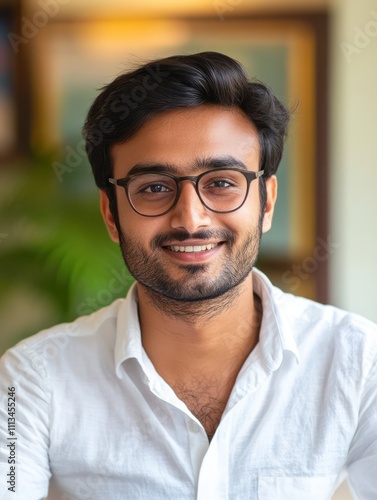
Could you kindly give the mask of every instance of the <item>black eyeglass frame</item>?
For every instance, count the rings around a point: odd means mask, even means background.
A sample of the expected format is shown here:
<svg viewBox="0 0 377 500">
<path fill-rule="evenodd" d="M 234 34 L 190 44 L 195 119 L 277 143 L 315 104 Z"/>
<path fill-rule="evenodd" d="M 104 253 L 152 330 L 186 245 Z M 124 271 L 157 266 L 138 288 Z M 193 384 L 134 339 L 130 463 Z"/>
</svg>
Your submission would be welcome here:
<svg viewBox="0 0 377 500">
<path fill-rule="evenodd" d="M 205 171 L 196 176 L 184 176 L 180 177 L 166 172 L 146 171 L 132 174 L 120 179 L 108 178 L 109 183 L 123 187 L 130 205 L 133 210 L 140 215 L 146 217 L 158 217 L 164 215 L 174 208 L 178 201 L 181 193 L 181 182 L 187 180 L 194 183 L 195 189 L 201 203 L 209 210 L 215 213 L 219 213 L 223 214 L 230 213 L 240 209 L 246 201 L 248 195 L 251 182 L 256 179 L 263 176 L 265 170 L 260 170 L 256 172 L 252 171 L 245 171 L 245 170 L 233 167 L 225 167 L 223 168 L 218 168 Z M 134 178 L 146 174 L 161 174 L 174 180 L 177 188 L 174 200 L 171 206 L 161 214 L 155 215 L 147 215 L 140 212 L 136 209 L 131 200 L 129 195 L 128 188 L 130 181 Z M 234 209 L 225 211 L 215 210 L 208 206 L 203 200 L 199 192 L 198 184 L 201 178 L 206 175 L 213 172 L 220 172 L 222 171 L 235 171 L 243 174 L 247 182 L 247 187 L 244 199 L 238 207 Z"/>
</svg>

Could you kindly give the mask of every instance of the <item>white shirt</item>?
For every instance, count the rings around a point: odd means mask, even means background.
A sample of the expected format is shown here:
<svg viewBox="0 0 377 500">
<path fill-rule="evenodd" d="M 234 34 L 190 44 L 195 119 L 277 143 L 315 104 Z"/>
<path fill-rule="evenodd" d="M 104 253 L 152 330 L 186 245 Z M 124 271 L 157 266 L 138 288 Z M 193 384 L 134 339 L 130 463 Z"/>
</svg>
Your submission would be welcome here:
<svg viewBox="0 0 377 500">
<path fill-rule="evenodd" d="M 36 500 L 46 497 L 56 500 L 140 500 L 241 500 L 252 499 L 275 500 L 328 500 L 347 471 L 351 487 L 356 498 L 367 500 L 377 499 L 377 327 L 356 315 L 287 294 L 272 286 L 263 273 L 253 270 L 254 289 L 263 302 L 263 316 L 259 342 L 242 367 L 215 435 L 209 444 L 204 428 L 156 371 L 142 347 L 138 318 L 136 288 L 132 288 L 127 297 L 70 324 L 60 325 L 24 340 L 4 355 L 0 365 L 1 387 L 0 414 L 0 499 Z M 7 407 L 8 387 L 14 387 L 16 395 L 16 422 L 14 446 L 16 455 L 16 493 L 9 491 L 6 481 L 10 468 L 8 461 L 10 455 Z"/>
</svg>

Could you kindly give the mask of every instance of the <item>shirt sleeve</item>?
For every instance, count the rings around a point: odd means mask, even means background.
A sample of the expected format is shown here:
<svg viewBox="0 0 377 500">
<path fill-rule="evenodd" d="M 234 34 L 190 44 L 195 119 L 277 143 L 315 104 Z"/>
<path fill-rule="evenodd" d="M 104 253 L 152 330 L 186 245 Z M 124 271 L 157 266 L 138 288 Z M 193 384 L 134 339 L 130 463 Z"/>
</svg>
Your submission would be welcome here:
<svg viewBox="0 0 377 500">
<path fill-rule="evenodd" d="M 348 480 L 350 487 L 355 499 L 366 500 L 373 500 L 377 499 L 377 359 L 375 358 L 361 398 L 358 426 L 349 450 L 347 472 L 348 470 Z"/>
<path fill-rule="evenodd" d="M 48 380 L 44 371 L 43 360 L 35 355 L 28 347 L 26 342 L 22 342 L 12 349 L 6 352 L 0 360 L 0 500 L 17 499 L 40 500 L 47 497 L 50 474 L 48 453 L 49 443 L 49 412 L 47 384 Z"/>
</svg>

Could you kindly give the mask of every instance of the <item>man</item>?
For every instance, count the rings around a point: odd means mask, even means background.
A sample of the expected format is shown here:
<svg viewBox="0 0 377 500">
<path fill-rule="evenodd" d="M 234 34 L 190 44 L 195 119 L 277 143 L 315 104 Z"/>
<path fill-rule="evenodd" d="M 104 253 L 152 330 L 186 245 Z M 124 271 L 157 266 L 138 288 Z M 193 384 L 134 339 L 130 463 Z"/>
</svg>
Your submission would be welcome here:
<svg viewBox="0 0 377 500">
<path fill-rule="evenodd" d="M 239 63 L 224 55 L 208 52 L 154 61 L 118 78 L 103 89 L 91 107 L 84 129 L 89 159 L 100 191 L 101 211 L 112 240 L 119 242 L 126 265 L 136 281 L 127 297 L 71 324 L 60 325 L 28 339 L 4 354 L 1 366 L 1 498 L 11 498 L 9 472 L 10 442 L 16 459 L 13 471 L 19 498 L 26 499 L 149 499 L 210 500 L 233 499 L 329 499 L 346 472 L 356 498 L 377 499 L 377 331 L 375 325 L 355 315 L 280 292 L 254 266 L 262 233 L 270 230 L 277 193 L 276 170 L 280 161 L 289 117 L 286 109 L 263 83 L 249 82 Z M 15 397 L 15 432 L 10 436 L 7 410 Z"/>
</svg>

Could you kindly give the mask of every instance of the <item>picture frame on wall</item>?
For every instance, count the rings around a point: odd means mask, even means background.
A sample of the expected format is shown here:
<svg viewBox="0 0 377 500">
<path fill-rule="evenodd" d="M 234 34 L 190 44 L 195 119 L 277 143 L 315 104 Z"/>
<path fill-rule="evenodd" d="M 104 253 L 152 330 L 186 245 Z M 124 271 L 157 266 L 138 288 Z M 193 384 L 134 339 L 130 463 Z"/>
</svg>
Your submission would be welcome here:
<svg viewBox="0 0 377 500">
<path fill-rule="evenodd" d="M 14 44 L 14 38 L 22 38 L 22 0 L 3 0 L 0 6 L 0 167 L 6 167 L 23 158 L 30 152 L 30 114 L 29 109 L 31 88 L 29 78 L 29 51 L 26 43 L 20 48 Z"/>
<path fill-rule="evenodd" d="M 16 56 L 9 41 L 8 35 L 12 30 L 16 22 L 17 8 L 5 5 L 0 6 L 0 160 L 7 158 L 15 151 L 17 143 L 17 117 L 15 87 L 15 74 L 14 69 Z"/>
<path fill-rule="evenodd" d="M 34 71 L 32 127 L 33 142 L 47 148 L 60 148 L 63 153 L 70 147 L 80 155 L 81 128 L 87 111 L 99 88 L 122 72 L 148 60 L 178 53 L 185 54 L 211 50 L 225 53 L 241 62 L 250 76 L 269 84 L 273 90 L 294 112 L 286 152 L 278 171 L 279 193 L 272 232 L 263 235 L 260 257 L 258 265 L 272 276 L 275 283 L 289 291 L 289 272 L 316 252 L 319 237 L 325 239 L 327 226 L 326 197 L 323 182 L 325 167 L 325 135 L 317 114 L 321 109 L 323 118 L 325 92 L 323 86 L 325 68 L 320 61 L 323 56 L 323 30 L 326 21 L 309 15 L 270 16 L 266 15 L 227 19 L 226 23 L 219 23 L 218 18 L 166 18 L 154 19 L 126 18 L 102 21 L 95 19 L 82 22 L 59 21 L 49 23 L 34 42 L 32 58 Z M 320 300 L 326 300 L 327 263 L 321 262 L 316 270 L 308 274 L 292 292 Z"/>
</svg>

